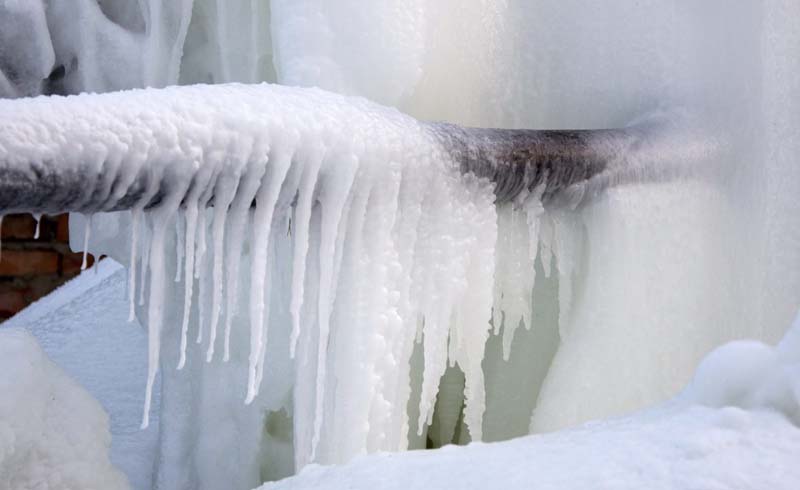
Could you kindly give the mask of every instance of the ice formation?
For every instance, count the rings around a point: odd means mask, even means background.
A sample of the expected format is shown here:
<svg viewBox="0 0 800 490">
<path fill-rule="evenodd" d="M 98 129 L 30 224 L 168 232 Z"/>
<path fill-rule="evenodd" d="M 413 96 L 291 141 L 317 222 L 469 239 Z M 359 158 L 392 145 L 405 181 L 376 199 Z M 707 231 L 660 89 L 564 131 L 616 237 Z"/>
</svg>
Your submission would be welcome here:
<svg viewBox="0 0 800 490">
<path fill-rule="evenodd" d="M 2 328 L 0 332 L 0 371 L 4 374 L 0 379 L 0 482 L 0 488 L 12 489 L 35 488 L 50 490 L 69 488 L 122 490 L 129 488 L 126 479 L 109 461 L 108 455 L 111 438 L 108 429 L 108 417 L 99 404 L 82 388 L 51 361 L 28 332 L 14 328 Z"/>
<path fill-rule="evenodd" d="M 364 452 L 518 436 L 620 413 L 666 399 L 682 387 L 706 352 L 733 338 L 779 339 L 800 298 L 799 199 L 798 36 L 792 22 L 800 13 L 793 1 L 756 2 L 627 0 L 611 3 L 553 0 L 531 2 L 391 1 L 365 7 L 364 2 L 208 0 L 131 2 L 80 0 L 47 4 L 0 1 L 3 47 L 9 34 L 25 51 L 0 51 L 0 93 L 7 96 L 111 90 L 172 84 L 270 81 L 368 97 L 413 116 L 485 127 L 570 128 L 622 127 L 644 114 L 678 105 L 692 108 L 707 135 L 728 135 L 729 147 L 698 165 L 688 154 L 708 152 L 677 139 L 678 151 L 639 160 L 639 172 L 652 172 L 657 162 L 694 167 L 693 179 L 615 187 L 576 207 L 540 206 L 535 196 L 495 208 L 490 183 L 461 176 L 414 120 L 363 101 L 279 87 L 222 87 L 169 92 L 29 101 L 38 128 L 13 139 L 39 158 L 65 141 L 66 156 L 119 166 L 95 187 L 110 207 L 141 161 L 161 154 L 173 188 L 159 197 L 160 208 L 93 217 L 89 248 L 130 263 L 130 306 L 151 332 L 151 362 L 164 376 L 158 483 L 163 488 L 243 488 L 293 473 L 309 462 L 342 462 Z M 102 132 L 72 124 L 71 111 L 80 112 Z M 84 244 L 84 223 L 73 217 L 75 249 Z M 93 100 L 115 101 L 109 114 L 89 102 Z M 147 174 L 136 186 L 148 193 Z M 45 131 L 57 137 L 40 145 Z"/>
</svg>

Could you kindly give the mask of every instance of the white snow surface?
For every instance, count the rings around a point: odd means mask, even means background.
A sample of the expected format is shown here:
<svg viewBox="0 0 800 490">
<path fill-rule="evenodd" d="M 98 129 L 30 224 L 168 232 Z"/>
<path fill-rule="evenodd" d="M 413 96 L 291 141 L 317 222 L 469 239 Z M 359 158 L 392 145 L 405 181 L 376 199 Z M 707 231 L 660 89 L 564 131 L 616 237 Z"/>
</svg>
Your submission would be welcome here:
<svg viewBox="0 0 800 490">
<path fill-rule="evenodd" d="M 308 465 L 298 476 L 262 486 L 261 490 L 298 489 L 396 489 L 423 488 L 441 490 L 500 488 L 510 490 L 535 488 L 564 490 L 595 489 L 637 489 L 793 490 L 800 484 L 800 372 L 800 319 L 799 315 L 793 327 L 776 348 L 756 341 L 736 341 L 716 349 L 703 360 L 689 386 L 673 400 L 662 405 L 623 417 L 587 423 L 576 428 L 495 443 L 472 443 L 465 447 L 447 446 L 437 450 L 362 456 L 343 466 Z"/>
<path fill-rule="evenodd" d="M 335 467 L 314 465 L 306 467 L 298 476 L 262 486 L 260 490 L 297 489 L 366 489 L 403 490 L 413 488 L 465 490 L 495 488 L 510 490 L 535 489 L 571 490 L 596 489 L 637 490 L 641 489 L 794 490 L 800 480 L 800 471 L 796 463 L 800 450 L 800 430 L 778 413 L 766 411 L 749 412 L 736 408 L 666 407 L 618 419 L 589 423 L 578 428 L 495 443 L 473 443 L 465 447 L 449 446 L 437 450 L 363 456 L 344 466 Z"/>
<path fill-rule="evenodd" d="M 107 416 L 99 404 L 81 387 L 50 360 L 31 334 L 22 329 L 4 327 L 0 328 L 0 392 L 0 488 L 4 490 L 123 490 L 129 488 L 126 478 L 109 461 L 110 436 Z"/>
<path fill-rule="evenodd" d="M 0 325 L 0 333 L 5 329 L 24 329 L 32 334 L 48 358 L 98 402 L 106 412 L 111 437 L 110 444 L 110 462 L 126 475 L 133 490 L 150 490 L 152 484 L 159 430 L 157 417 L 146 431 L 139 430 L 146 377 L 146 334 L 138 321 L 127 322 L 126 280 L 127 276 L 124 267 L 110 259 L 105 259 Z M 156 408 L 160 400 L 157 390 Z"/>
</svg>

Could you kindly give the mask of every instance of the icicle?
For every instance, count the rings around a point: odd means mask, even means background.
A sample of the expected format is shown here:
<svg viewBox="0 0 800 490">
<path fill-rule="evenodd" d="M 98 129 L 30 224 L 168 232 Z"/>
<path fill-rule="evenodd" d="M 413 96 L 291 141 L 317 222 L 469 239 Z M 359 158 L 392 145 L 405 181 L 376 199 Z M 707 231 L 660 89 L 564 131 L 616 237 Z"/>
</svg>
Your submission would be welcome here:
<svg viewBox="0 0 800 490">
<path fill-rule="evenodd" d="M 536 260 L 539 248 L 541 221 L 545 211 L 541 199 L 546 187 L 545 184 L 541 184 L 529 195 L 524 204 L 527 219 L 529 246 L 529 256 L 532 262 Z M 530 328 L 530 326 L 526 324 L 526 327 Z M 535 278 L 535 269 L 533 272 Z"/>
<path fill-rule="evenodd" d="M 551 270 L 554 236 L 554 226 L 552 218 L 549 216 L 543 216 L 540 221 L 539 238 L 540 249 L 539 254 L 545 276 L 548 279 L 551 275 Z"/>
<path fill-rule="evenodd" d="M 138 302 L 139 306 L 143 306 L 145 299 L 145 292 L 147 281 L 147 277 L 150 252 L 150 240 L 151 242 L 150 230 L 148 222 L 148 214 L 144 212 L 142 222 L 144 235 L 141 240 L 142 244 L 140 275 L 141 277 L 140 281 L 139 296 Z"/>
<path fill-rule="evenodd" d="M 217 176 L 217 168 L 212 168 L 197 175 L 189 193 L 184 200 L 185 204 L 185 237 L 184 244 L 185 250 L 183 254 L 185 262 L 183 269 L 184 275 L 184 302 L 181 326 L 181 337 L 179 351 L 179 360 L 177 369 L 181 370 L 185 366 L 189 322 L 191 314 L 194 282 L 201 267 L 196 267 L 195 262 L 197 255 L 201 261 L 205 246 L 205 205 L 211 194 L 209 182 Z M 198 342 L 202 340 L 202 315 L 198 322 Z M 202 250 L 196 248 L 196 243 L 198 232 L 202 238 Z M 200 306 L 202 312 L 203 297 L 201 293 Z M 202 221 L 198 228 L 198 213 Z"/>
<path fill-rule="evenodd" d="M 183 314 L 181 328 L 181 334 L 178 369 L 182 369 L 186 361 L 186 351 L 187 345 L 188 327 L 191 311 L 194 280 L 195 239 L 197 231 L 196 227 L 197 223 L 198 207 L 197 200 L 190 195 L 186 205 L 185 217 L 186 225 L 185 238 L 184 295 L 184 299 Z"/>
<path fill-rule="evenodd" d="M 482 426 L 485 401 L 484 375 L 482 365 L 485 349 L 485 344 L 490 332 L 490 327 L 488 322 L 492 304 L 492 278 L 495 272 L 493 258 L 497 232 L 497 217 L 492 202 L 491 193 L 482 192 L 479 182 L 474 182 L 476 189 L 470 189 L 468 201 L 459 203 L 459 207 L 468 212 L 469 233 L 472 237 L 469 243 L 468 256 L 465 274 L 465 287 L 455 311 L 456 320 L 460 328 L 459 337 L 462 341 L 457 356 L 458 363 L 465 375 L 465 397 L 464 420 L 473 441 L 480 441 L 482 437 Z"/>
<path fill-rule="evenodd" d="M 197 255 L 196 260 L 199 264 L 203 259 L 207 250 L 206 236 L 207 228 L 207 216 L 205 206 L 208 201 L 204 201 L 199 209 L 198 224 L 198 229 L 200 233 L 197 238 Z M 201 269 L 197 268 L 194 274 L 195 279 L 201 279 Z"/>
<path fill-rule="evenodd" d="M 154 217 L 154 224 L 149 258 L 150 278 L 150 289 L 148 309 L 148 371 L 143 419 L 141 428 L 146 429 L 149 424 L 149 416 L 153 386 L 158 368 L 160 353 L 161 332 L 164 314 L 165 280 L 165 237 L 167 224 L 171 214 L 175 210 L 168 208 L 157 211 Z"/>
<path fill-rule="evenodd" d="M 177 212 L 181 201 L 190 183 L 189 181 L 180 180 L 175 183 L 171 193 L 167 195 L 162 203 L 153 213 L 153 226 L 150 250 L 148 258 L 150 273 L 150 288 L 147 312 L 148 340 L 148 371 L 142 428 L 147 428 L 149 424 L 149 416 L 153 386 L 159 366 L 162 327 L 164 319 L 164 303 L 166 296 L 166 272 L 165 262 L 166 250 L 165 237 L 167 227 L 173 216 Z"/>
<path fill-rule="evenodd" d="M 41 222 L 42 218 L 42 214 L 38 213 L 34 213 L 33 216 L 36 221 L 36 225 L 35 229 L 34 236 L 33 235 L 34 240 L 38 240 L 40 236 Z"/>
<path fill-rule="evenodd" d="M 424 316 L 424 324 L 422 334 L 423 355 L 425 359 L 417 425 L 418 435 L 431 423 L 439 382 L 447 367 L 448 349 L 448 337 L 452 316 L 454 290 L 462 280 L 462 269 L 465 253 L 459 247 L 461 240 L 452 235 L 458 231 L 458 223 L 462 220 L 460 215 L 463 211 L 445 182 L 433 181 L 426 193 L 425 213 L 420 223 L 420 237 L 428 245 L 423 248 L 417 264 L 419 271 L 415 281 L 420 289 L 417 294 L 420 302 L 419 308 Z"/>
<path fill-rule="evenodd" d="M 199 282 L 198 321 L 197 335 L 195 341 L 197 344 L 201 344 L 203 340 L 204 327 L 206 318 L 206 295 L 208 274 L 205 270 L 208 262 L 206 255 L 207 249 L 207 211 L 204 206 L 199 209 L 198 237 L 195 276 Z"/>
<path fill-rule="evenodd" d="M 135 302 L 136 280 L 136 263 L 139 233 L 139 227 L 142 210 L 139 206 L 131 210 L 131 228 L 130 263 L 128 269 L 128 288 L 129 312 L 128 321 L 132 323 L 135 318 Z"/>
<path fill-rule="evenodd" d="M 227 291 L 225 313 L 223 362 L 228 362 L 230 358 L 230 337 L 232 324 L 237 308 L 239 273 L 239 268 L 242 251 L 244 228 L 252 204 L 261 185 L 262 179 L 266 170 L 267 152 L 263 149 L 258 149 L 254 152 L 236 195 L 231 205 L 231 215 L 228 248 L 226 259 Z"/>
<path fill-rule="evenodd" d="M 294 358 L 300 331 L 300 310 L 303 304 L 306 257 L 309 245 L 308 241 L 309 227 L 313 201 L 314 189 L 317 181 L 324 150 L 319 143 L 312 144 L 308 157 L 302 159 L 303 172 L 298 193 L 298 200 L 294 215 L 294 246 L 292 284 L 292 292 L 290 306 L 290 312 L 292 319 L 292 330 L 290 344 L 290 356 Z"/>
<path fill-rule="evenodd" d="M 176 214 L 175 223 L 176 247 L 175 253 L 176 255 L 176 272 L 174 280 L 177 283 L 181 281 L 184 249 L 184 237 L 183 235 L 184 229 L 181 225 L 181 218 L 182 214 L 180 211 Z"/>
<path fill-rule="evenodd" d="M 319 442 L 322 427 L 325 378 L 327 373 L 327 355 L 332 301 L 333 275 L 335 269 L 337 232 L 356 172 L 358 161 L 353 155 L 348 155 L 341 159 L 333 159 L 336 163 L 335 170 L 325 179 L 320 196 L 321 208 L 321 233 L 319 253 L 320 269 L 320 281 L 318 303 L 318 341 L 314 428 L 311 447 L 311 460 L 314 460 Z"/>
<path fill-rule="evenodd" d="M 92 220 L 93 215 L 86 216 L 85 229 L 84 241 L 83 248 L 83 256 L 82 260 L 81 271 L 85 270 L 87 266 L 88 251 L 89 245 Z"/>
<path fill-rule="evenodd" d="M 294 143 L 272 148 L 269 164 L 255 199 L 256 205 L 253 220 L 254 234 L 251 248 L 250 303 L 250 348 L 246 404 L 251 403 L 258 392 L 263 371 L 263 358 L 266 351 L 269 293 L 265 287 L 268 274 L 267 266 L 269 241 L 275 208 L 280 192 L 291 166 Z"/>
<path fill-rule="evenodd" d="M 558 291 L 559 309 L 559 333 L 561 340 L 567 336 L 567 329 L 572 301 L 573 273 L 576 267 L 576 263 L 579 258 L 578 245 L 578 224 L 576 218 L 563 212 L 560 212 L 554 216 L 554 243 L 556 263 L 559 274 L 559 287 Z"/>
<path fill-rule="evenodd" d="M 213 251 L 213 272 L 212 307 L 209 332 L 209 343 L 206 355 L 206 362 L 211 362 L 214 354 L 217 334 L 217 327 L 222 306 L 224 249 L 225 229 L 228 210 L 239 185 L 239 178 L 228 178 L 222 177 L 215 190 L 214 203 L 214 211 L 212 227 Z"/>
<path fill-rule="evenodd" d="M 336 406 L 344 402 L 350 408 L 339 414 L 335 427 L 340 429 L 332 435 L 333 440 L 357 441 L 362 448 L 369 434 L 369 413 L 373 391 L 370 387 L 375 377 L 369 356 L 373 351 L 369 348 L 374 334 L 374 325 L 370 323 L 371 316 L 367 308 L 371 305 L 372 293 L 377 289 L 372 286 L 370 262 L 364 244 L 368 230 L 368 206 L 372 181 L 369 170 L 371 166 L 365 163 L 362 167 L 363 171 L 357 177 L 357 184 L 353 186 L 346 232 L 347 247 L 343 254 L 340 279 L 342 283 L 337 294 L 337 306 L 334 310 L 335 322 L 340 328 L 336 333 L 336 341 L 341 348 L 333 365 L 335 379 L 351 379 L 366 374 L 360 383 L 339 383 L 334 393 Z"/>
</svg>

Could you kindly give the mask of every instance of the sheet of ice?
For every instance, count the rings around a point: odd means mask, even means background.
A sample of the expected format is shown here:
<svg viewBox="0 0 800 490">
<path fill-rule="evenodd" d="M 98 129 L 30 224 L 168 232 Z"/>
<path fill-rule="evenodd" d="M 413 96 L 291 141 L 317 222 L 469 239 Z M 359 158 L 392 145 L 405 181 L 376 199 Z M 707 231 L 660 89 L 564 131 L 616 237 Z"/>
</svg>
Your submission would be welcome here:
<svg viewBox="0 0 800 490">
<path fill-rule="evenodd" d="M 106 259 L 2 324 L 0 332 L 8 328 L 23 328 L 33 335 L 51 360 L 102 405 L 110 421 L 110 461 L 125 474 L 134 490 L 150 490 L 152 482 L 159 434 L 158 411 L 148 430 L 140 432 L 141 406 L 144 394 L 143 389 L 146 378 L 146 338 L 144 330 L 137 321 L 127 322 L 126 271 L 122 266 L 110 259 Z M 156 387 L 155 407 L 159 406 L 159 391 Z"/>
<path fill-rule="evenodd" d="M 110 434 L 108 417 L 99 404 L 77 383 L 54 364 L 40 347 L 33 336 L 25 330 L 3 326 L 0 330 L 0 433 L 0 487 L 7 489 L 39 488 L 49 490 L 69 488 L 123 490 L 129 487 L 124 475 L 112 465 L 109 459 Z"/>
</svg>

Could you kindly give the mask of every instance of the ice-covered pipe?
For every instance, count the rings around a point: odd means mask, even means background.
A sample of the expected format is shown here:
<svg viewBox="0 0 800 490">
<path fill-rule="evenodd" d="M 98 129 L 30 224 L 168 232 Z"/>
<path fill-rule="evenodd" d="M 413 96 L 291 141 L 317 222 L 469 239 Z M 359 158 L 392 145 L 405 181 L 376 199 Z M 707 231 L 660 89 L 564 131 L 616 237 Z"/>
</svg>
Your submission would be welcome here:
<svg viewBox="0 0 800 490">
<path fill-rule="evenodd" d="M 4 212 L 91 212 L 153 207 L 188 178 L 193 184 L 181 191 L 188 195 L 209 166 L 226 167 L 228 161 L 252 158 L 247 152 L 260 143 L 269 146 L 288 135 L 304 133 L 299 145 L 313 144 L 315 130 L 320 139 L 352 140 L 352 147 L 369 145 L 370 134 L 381 131 L 393 133 L 392 143 L 418 148 L 428 145 L 465 172 L 494 181 L 498 202 L 509 201 L 539 187 L 546 201 L 561 195 L 583 196 L 587 190 L 597 190 L 619 182 L 650 179 L 680 173 L 717 150 L 718 142 L 691 131 L 682 131 L 675 117 L 654 117 L 622 129 L 580 130 L 523 130 L 468 128 L 451 124 L 419 122 L 397 112 L 359 98 L 345 97 L 314 89 L 234 84 L 218 86 L 175 87 L 62 97 L 54 96 L 0 101 L 0 210 Z"/>
</svg>

